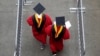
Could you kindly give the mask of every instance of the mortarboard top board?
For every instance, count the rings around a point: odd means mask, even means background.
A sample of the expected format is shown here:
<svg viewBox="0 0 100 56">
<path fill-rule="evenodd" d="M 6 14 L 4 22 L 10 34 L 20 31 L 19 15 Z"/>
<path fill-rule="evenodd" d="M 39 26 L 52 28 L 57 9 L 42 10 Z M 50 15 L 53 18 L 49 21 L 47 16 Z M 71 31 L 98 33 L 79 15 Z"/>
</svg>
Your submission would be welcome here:
<svg viewBox="0 0 100 56">
<path fill-rule="evenodd" d="M 45 9 L 45 7 L 41 6 L 43 5 L 39 3 L 32 9 L 34 9 L 36 13 L 41 14 Z"/>
<path fill-rule="evenodd" d="M 64 27 L 65 23 L 65 17 L 63 16 L 59 17 L 56 17 L 56 25 L 60 26 L 63 25 Z"/>
</svg>

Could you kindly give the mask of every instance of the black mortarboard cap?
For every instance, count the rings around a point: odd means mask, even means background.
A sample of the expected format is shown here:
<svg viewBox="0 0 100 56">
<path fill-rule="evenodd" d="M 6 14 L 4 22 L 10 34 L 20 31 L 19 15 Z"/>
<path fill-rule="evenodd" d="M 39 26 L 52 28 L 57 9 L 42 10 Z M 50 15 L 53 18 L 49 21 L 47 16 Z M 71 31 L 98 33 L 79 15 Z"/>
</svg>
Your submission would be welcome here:
<svg viewBox="0 0 100 56">
<path fill-rule="evenodd" d="M 63 16 L 59 17 L 56 17 L 56 25 L 61 26 L 61 25 L 65 25 L 65 17 Z"/>
<path fill-rule="evenodd" d="M 34 9 L 36 13 L 40 14 L 46 9 L 39 3 L 32 9 Z"/>
</svg>

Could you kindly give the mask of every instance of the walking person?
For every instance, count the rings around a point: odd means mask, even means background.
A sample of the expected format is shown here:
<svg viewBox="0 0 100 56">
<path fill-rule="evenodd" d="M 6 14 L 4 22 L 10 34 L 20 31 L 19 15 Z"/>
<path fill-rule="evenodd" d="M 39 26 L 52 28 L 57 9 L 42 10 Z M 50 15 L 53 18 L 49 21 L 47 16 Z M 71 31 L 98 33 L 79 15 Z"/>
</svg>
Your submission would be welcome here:
<svg viewBox="0 0 100 56">
<path fill-rule="evenodd" d="M 52 24 L 52 21 L 49 15 L 43 13 L 43 11 L 46 9 L 42 6 L 43 5 L 39 3 L 32 9 L 34 9 L 36 13 L 35 13 L 27 18 L 27 23 L 30 24 L 28 25 L 32 27 L 32 31 L 33 35 L 37 41 L 39 41 L 41 44 L 41 50 L 43 50 L 46 44 L 47 33 L 46 35 L 45 30 L 45 29 L 47 26 Z"/>
<path fill-rule="evenodd" d="M 63 49 L 63 41 L 69 39 L 70 37 L 69 31 L 68 30 L 65 26 L 65 19 L 62 15 L 62 17 L 56 17 L 56 24 L 50 25 L 48 27 L 47 26 L 45 30 L 46 34 L 50 37 L 49 39 L 49 43 L 52 54 L 52 56 L 56 56 L 58 52 L 62 51 Z"/>
</svg>

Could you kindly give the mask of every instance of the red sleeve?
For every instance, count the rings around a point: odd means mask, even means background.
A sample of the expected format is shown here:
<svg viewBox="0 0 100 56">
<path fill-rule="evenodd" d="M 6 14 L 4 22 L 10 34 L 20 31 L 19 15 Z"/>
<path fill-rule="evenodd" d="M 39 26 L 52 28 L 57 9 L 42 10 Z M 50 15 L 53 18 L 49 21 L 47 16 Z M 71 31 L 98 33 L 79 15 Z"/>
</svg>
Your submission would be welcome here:
<svg viewBox="0 0 100 56">
<path fill-rule="evenodd" d="M 50 25 L 45 28 L 45 32 L 49 37 L 50 35 L 51 29 L 51 25 Z"/>
<path fill-rule="evenodd" d="M 68 30 L 68 29 L 65 30 L 64 39 L 69 39 L 70 38 L 70 34 Z"/>
<path fill-rule="evenodd" d="M 27 18 L 27 22 L 31 27 L 33 25 L 32 16 L 31 16 Z"/>
<path fill-rule="evenodd" d="M 48 20 L 47 19 L 48 25 L 52 25 L 52 21 L 49 15 L 46 14 L 46 17 Z"/>
</svg>

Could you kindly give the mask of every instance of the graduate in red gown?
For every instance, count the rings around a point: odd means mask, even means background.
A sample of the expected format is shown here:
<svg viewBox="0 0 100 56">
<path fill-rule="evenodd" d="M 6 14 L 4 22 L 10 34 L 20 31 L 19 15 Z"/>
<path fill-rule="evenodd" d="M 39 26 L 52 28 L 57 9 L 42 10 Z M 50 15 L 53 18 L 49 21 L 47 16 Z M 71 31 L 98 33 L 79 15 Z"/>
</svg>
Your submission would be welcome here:
<svg viewBox="0 0 100 56">
<path fill-rule="evenodd" d="M 64 26 L 65 24 L 65 19 L 62 15 L 62 17 L 56 17 L 56 24 L 50 25 L 47 27 L 46 26 L 45 32 L 46 32 L 49 37 L 50 35 L 49 42 L 50 48 L 52 52 L 53 56 L 56 56 L 57 52 L 61 52 L 59 51 L 63 50 L 63 40 L 66 40 L 70 38 L 70 35 L 68 29 Z"/>
<path fill-rule="evenodd" d="M 44 47 L 46 43 L 47 34 L 45 33 L 45 29 L 47 26 L 52 24 L 51 17 L 50 19 L 49 15 L 42 13 L 45 9 L 40 3 L 38 4 L 33 8 L 36 12 L 34 15 L 30 16 L 27 18 L 27 23 L 30 24 L 28 25 L 32 27 L 32 32 L 34 37 L 40 42 L 41 42 L 42 46 L 41 44 L 41 49 L 44 49 Z"/>
</svg>

